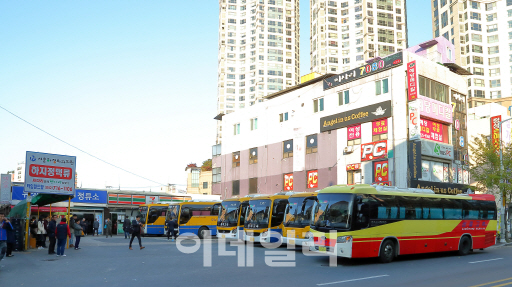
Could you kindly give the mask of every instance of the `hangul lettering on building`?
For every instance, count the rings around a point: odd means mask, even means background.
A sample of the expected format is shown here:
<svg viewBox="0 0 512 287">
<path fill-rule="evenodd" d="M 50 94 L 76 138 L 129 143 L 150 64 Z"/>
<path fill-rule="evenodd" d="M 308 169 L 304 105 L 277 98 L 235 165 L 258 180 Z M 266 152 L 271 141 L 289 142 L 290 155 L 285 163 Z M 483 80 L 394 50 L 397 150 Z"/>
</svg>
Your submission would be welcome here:
<svg viewBox="0 0 512 287">
<path fill-rule="evenodd" d="M 84 200 L 85 194 L 82 192 L 78 192 L 77 195 L 80 200 Z"/>
<path fill-rule="evenodd" d="M 48 171 L 48 176 L 52 176 L 52 178 L 55 174 L 55 168 L 49 168 L 47 169 Z"/>
<path fill-rule="evenodd" d="M 70 176 L 70 171 L 68 169 L 64 169 L 64 174 L 62 175 L 66 178 Z"/>
<path fill-rule="evenodd" d="M 95 201 L 99 200 L 99 198 L 97 194 L 96 193 L 92 196 L 93 200 L 95 200 Z"/>
<path fill-rule="evenodd" d="M 91 200 L 92 196 L 91 197 L 91 193 L 86 193 L 85 196 L 86 201 L 87 200 Z"/>
<path fill-rule="evenodd" d="M 39 170 L 39 174 L 42 174 L 46 176 L 47 174 L 46 167 L 40 167 Z"/>
<path fill-rule="evenodd" d="M 36 166 L 31 166 L 31 173 L 35 175 L 39 174 L 38 173 L 38 167 Z"/>
<path fill-rule="evenodd" d="M 62 169 L 60 168 L 56 168 L 56 171 L 55 169 L 56 176 L 61 177 L 62 177 Z"/>
</svg>

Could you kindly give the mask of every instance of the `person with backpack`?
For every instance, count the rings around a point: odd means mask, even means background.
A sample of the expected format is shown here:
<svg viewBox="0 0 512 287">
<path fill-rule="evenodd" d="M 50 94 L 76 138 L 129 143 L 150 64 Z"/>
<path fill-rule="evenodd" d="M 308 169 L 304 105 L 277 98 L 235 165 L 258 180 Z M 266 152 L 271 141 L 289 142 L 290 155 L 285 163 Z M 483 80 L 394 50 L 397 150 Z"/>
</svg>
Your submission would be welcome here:
<svg viewBox="0 0 512 287">
<path fill-rule="evenodd" d="M 176 240 L 177 237 L 175 232 L 175 228 L 177 225 L 177 224 L 174 218 L 169 218 L 165 223 L 167 230 L 167 235 L 168 241 L 172 235 L 173 239 L 173 241 Z"/>
<path fill-rule="evenodd" d="M 55 232 L 57 240 L 57 256 L 66 256 L 64 252 L 68 235 L 71 239 L 71 234 L 69 226 L 66 223 L 66 219 L 62 218 L 60 223 L 56 226 Z"/>
<path fill-rule="evenodd" d="M 135 237 L 139 238 L 138 239 L 139 245 L 141 250 L 145 248 L 145 247 L 142 246 L 141 241 L 141 235 L 142 225 L 143 225 L 140 221 L 140 215 L 137 215 L 135 220 L 132 221 L 132 234 L 131 239 L 129 245 L 129 250 L 133 250 L 132 247 L 132 243 Z"/>
</svg>

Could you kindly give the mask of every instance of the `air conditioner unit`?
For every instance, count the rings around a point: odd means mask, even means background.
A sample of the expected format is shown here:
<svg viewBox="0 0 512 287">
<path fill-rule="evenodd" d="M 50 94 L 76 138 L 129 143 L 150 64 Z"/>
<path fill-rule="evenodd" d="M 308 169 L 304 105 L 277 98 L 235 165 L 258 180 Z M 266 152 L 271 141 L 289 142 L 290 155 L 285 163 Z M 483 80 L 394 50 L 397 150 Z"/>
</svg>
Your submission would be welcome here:
<svg viewBox="0 0 512 287">
<path fill-rule="evenodd" d="M 348 146 L 344 148 L 344 154 L 349 154 L 353 152 L 354 151 L 354 147 L 352 146 Z"/>
</svg>

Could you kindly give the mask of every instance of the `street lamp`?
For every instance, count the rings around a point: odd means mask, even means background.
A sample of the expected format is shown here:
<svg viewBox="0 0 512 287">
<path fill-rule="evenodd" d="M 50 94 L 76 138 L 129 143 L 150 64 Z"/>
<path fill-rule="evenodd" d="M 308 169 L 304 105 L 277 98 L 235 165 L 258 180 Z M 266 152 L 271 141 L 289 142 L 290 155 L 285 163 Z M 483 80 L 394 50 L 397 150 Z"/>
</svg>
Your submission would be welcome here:
<svg viewBox="0 0 512 287">
<path fill-rule="evenodd" d="M 505 243 L 506 243 L 507 231 L 505 228 L 505 210 L 506 212 L 505 205 L 505 199 L 506 199 L 504 191 L 502 189 L 502 203 L 500 217 L 500 229 L 501 231 L 500 242 Z M 507 121 L 512 120 L 512 118 L 510 118 L 499 122 L 499 133 L 500 139 L 499 137 L 500 151 L 500 170 L 502 176 L 504 170 L 503 163 L 502 141 L 502 135 L 501 128 L 503 123 Z M 503 179 L 501 175 L 500 178 L 500 183 L 503 183 Z"/>
</svg>

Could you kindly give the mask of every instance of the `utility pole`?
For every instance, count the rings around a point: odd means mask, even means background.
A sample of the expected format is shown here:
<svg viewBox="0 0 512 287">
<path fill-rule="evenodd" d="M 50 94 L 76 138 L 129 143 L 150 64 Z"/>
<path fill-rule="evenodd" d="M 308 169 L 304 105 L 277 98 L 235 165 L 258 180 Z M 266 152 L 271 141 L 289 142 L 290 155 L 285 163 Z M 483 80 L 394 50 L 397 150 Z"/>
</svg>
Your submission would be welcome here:
<svg viewBox="0 0 512 287">
<path fill-rule="evenodd" d="M 500 229 L 501 231 L 500 242 L 504 243 L 508 242 L 506 240 L 508 236 L 506 228 L 506 224 L 505 220 L 506 218 L 505 214 L 506 210 L 506 196 L 505 192 L 502 188 L 501 190 L 501 194 L 502 200 L 501 198 L 502 203 L 500 215 Z M 503 184 L 504 182 L 502 175 L 504 171 L 503 161 L 502 140 L 502 135 L 501 128 L 503 123 L 507 121 L 512 120 L 512 118 L 510 118 L 499 122 L 499 133 L 500 139 L 499 137 L 500 151 L 500 183 Z"/>
</svg>

